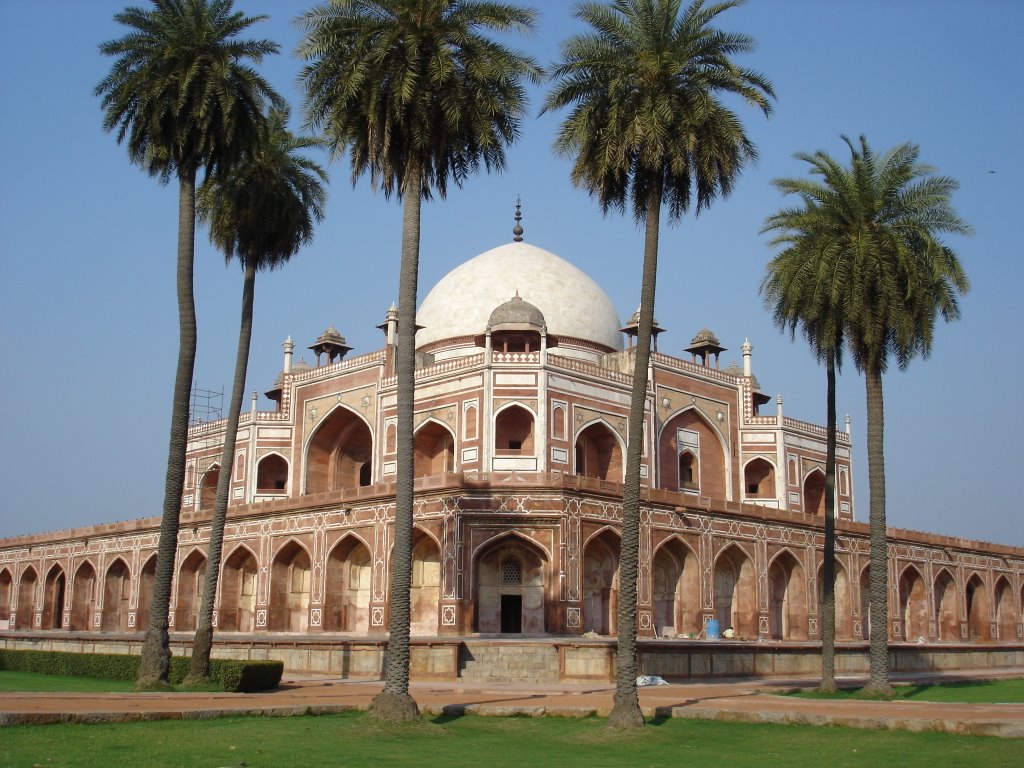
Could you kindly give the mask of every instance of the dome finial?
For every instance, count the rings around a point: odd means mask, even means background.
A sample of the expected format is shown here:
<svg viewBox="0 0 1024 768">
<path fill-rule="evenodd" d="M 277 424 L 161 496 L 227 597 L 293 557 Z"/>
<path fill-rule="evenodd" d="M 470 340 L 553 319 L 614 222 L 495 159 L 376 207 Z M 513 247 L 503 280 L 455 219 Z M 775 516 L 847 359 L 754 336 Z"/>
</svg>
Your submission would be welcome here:
<svg viewBox="0 0 1024 768">
<path fill-rule="evenodd" d="M 516 223 L 513 229 L 513 242 L 522 242 L 524 237 L 522 237 L 524 230 L 520 223 L 522 219 L 521 212 L 521 202 L 519 196 L 517 196 L 515 216 L 514 217 Z"/>
</svg>

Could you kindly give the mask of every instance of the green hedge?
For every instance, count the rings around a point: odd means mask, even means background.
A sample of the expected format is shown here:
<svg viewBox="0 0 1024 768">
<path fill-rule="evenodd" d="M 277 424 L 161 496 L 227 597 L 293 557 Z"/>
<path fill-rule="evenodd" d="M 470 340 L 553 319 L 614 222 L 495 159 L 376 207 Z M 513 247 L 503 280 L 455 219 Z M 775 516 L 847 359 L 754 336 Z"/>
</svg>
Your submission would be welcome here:
<svg viewBox="0 0 1024 768">
<path fill-rule="evenodd" d="M 29 650 L 0 650 L 0 670 L 20 671 L 57 675 L 125 680 L 136 680 L 140 657 L 120 654 L 100 654 Z M 253 692 L 276 687 L 280 682 L 283 672 L 283 662 L 268 660 L 239 660 L 213 658 L 211 662 L 211 677 L 227 692 Z M 171 684 L 180 684 L 189 672 L 189 657 L 172 657 L 169 678 Z"/>
</svg>

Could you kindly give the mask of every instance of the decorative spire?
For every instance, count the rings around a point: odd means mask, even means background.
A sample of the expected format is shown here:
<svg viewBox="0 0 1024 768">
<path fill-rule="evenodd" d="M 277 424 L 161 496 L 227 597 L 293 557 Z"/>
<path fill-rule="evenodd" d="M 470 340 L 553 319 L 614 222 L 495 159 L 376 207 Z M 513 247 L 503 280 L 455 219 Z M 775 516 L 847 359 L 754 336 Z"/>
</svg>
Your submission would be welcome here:
<svg viewBox="0 0 1024 768">
<path fill-rule="evenodd" d="M 520 223 L 522 219 L 521 212 L 521 202 L 519 197 L 517 195 L 516 210 L 514 218 L 516 223 L 513 229 L 513 242 L 522 242 L 524 237 L 522 237 L 524 230 Z"/>
</svg>

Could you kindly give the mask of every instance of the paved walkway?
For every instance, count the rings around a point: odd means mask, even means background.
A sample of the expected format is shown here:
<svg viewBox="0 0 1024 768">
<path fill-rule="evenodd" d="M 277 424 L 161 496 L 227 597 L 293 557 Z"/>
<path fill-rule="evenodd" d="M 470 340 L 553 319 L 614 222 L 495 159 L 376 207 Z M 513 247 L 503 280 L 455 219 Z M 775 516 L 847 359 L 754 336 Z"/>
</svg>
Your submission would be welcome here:
<svg viewBox="0 0 1024 768">
<path fill-rule="evenodd" d="M 972 704 L 905 701 L 816 700 L 777 696 L 779 690 L 814 686 L 817 681 L 805 679 L 769 680 L 741 679 L 690 682 L 640 688 L 640 702 L 646 716 L 740 721 L 840 725 L 865 728 L 889 728 L 1024 738 L 1024 704 Z M 252 694 L 210 693 L 6 693 L 0 696 L 0 726 L 27 723 L 90 722 L 166 719 L 207 719 L 221 716 L 255 714 L 278 716 L 333 713 L 366 708 L 383 684 L 379 681 L 358 681 L 322 678 L 287 679 L 274 691 Z M 450 681 L 412 683 L 411 692 L 425 715 L 456 715 L 467 713 L 502 716 L 517 714 L 573 716 L 606 715 L 612 704 L 614 686 L 608 683 L 544 685 L 468 685 Z M 909 683 L 989 678 L 994 675 L 927 675 L 900 676 L 893 681 Z M 1024 677 L 1024 669 L 1000 671 L 999 676 Z M 841 683 L 863 683 L 863 680 L 843 679 Z"/>
</svg>

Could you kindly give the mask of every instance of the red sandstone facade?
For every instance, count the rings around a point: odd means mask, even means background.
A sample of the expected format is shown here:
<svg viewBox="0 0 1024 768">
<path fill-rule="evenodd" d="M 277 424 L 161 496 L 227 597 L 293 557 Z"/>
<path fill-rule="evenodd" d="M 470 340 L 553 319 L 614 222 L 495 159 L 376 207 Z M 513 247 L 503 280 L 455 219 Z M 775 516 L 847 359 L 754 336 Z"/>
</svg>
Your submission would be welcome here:
<svg viewBox="0 0 1024 768">
<path fill-rule="evenodd" d="M 452 273 L 463 286 L 491 277 L 495 266 L 532 275 L 519 295 L 485 305 L 486 322 L 473 321 L 445 278 L 424 302 L 417 374 L 413 635 L 611 635 L 616 631 L 618 544 L 632 349 L 622 349 L 618 322 L 596 298 L 565 313 L 564 306 L 595 290 L 554 255 L 519 242 L 483 254 Z M 645 637 L 697 637 L 710 618 L 733 628 L 740 639 L 814 640 L 820 636 L 825 428 L 784 417 L 781 398 L 772 404 L 752 374 L 750 344 L 742 345 L 744 366 L 719 369 L 720 343 L 706 328 L 691 341 L 689 360 L 653 353 L 645 430 L 638 627 Z M 342 337 L 332 327 L 311 346 L 318 365 L 291 364 L 291 342 L 286 342 L 285 368 L 269 395 L 278 409 L 243 413 L 238 436 L 215 622 L 219 635 L 380 637 L 387 625 L 395 466 L 394 312 L 388 312 L 383 350 L 352 358 Z M 153 518 L 0 541 L 0 631 L 141 633 L 147 623 L 159 522 Z M 895 640 L 1022 642 L 1024 550 L 894 529 L 890 534 L 888 634 Z M 186 633 L 195 627 L 225 422 L 215 421 L 192 428 L 171 614 L 172 630 Z M 840 432 L 837 477 L 837 638 L 849 640 L 867 637 L 867 528 L 854 521 L 849 433 Z M 477 304 L 488 299 L 468 288 Z M 635 325 L 620 330 L 631 339 Z"/>
</svg>

